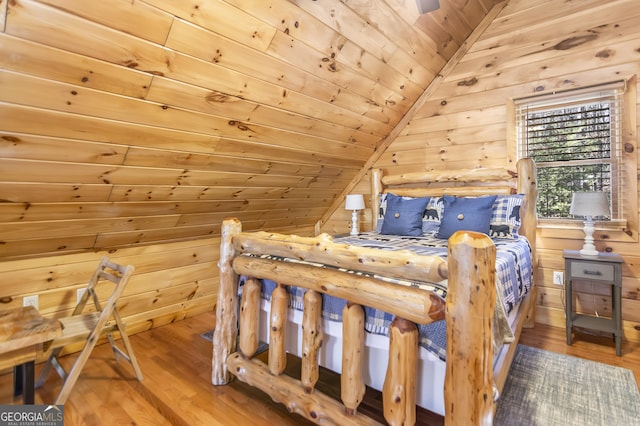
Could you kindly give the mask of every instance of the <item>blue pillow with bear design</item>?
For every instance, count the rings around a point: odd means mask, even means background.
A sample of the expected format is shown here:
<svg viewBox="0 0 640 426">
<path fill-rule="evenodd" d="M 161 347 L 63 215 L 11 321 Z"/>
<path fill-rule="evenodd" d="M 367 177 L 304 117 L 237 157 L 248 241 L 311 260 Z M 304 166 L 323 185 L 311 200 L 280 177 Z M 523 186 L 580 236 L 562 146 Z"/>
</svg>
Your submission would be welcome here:
<svg viewBox="0 0 640 426">
<path fill-rule="evenodd" d="M 490 224 L 490 237 L 504 239 L 517 239 L 519 236 L 519 229 L 521 225 L 520 210 L 523 203 L 524 194 L 516 194 L 514 195 L 508 195 L 498 196 L 494 203 L 492 216 Z"/>
<path fill-rule="evenodd" d="M 424 234 L 430 234 L 434 235 L 438 232 L 440 225 L 444 209 L 444 199 L 440 196 L 434 196 L 429 198 L 430 199 L 425 209 L 425 212 L 423 216 L 423 221 L 422 225 Z"/>
</svg>

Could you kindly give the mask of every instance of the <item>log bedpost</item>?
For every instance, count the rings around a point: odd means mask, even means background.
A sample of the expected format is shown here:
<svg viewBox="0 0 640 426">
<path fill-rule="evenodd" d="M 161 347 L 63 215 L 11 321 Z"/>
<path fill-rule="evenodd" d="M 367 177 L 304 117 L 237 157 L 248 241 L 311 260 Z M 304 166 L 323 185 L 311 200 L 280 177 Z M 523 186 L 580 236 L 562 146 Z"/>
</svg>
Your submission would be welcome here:
<svg viewBox="0 0 640 426">
<path fill-rule="evenodd" d="M 238 299 L 237 295 L 238 285 L 238 277 L 232 267 L 231 263 L 235 255 L 235 251 L 232 242 L 233 237 L 242 231 L 241 222 L 235 218 L 223 220 L 221 231 L 221 245 L 219 267 L 220 281 L 216 313 L 216 324 L 213 339 L 212 378 L 212 385 L 224 385 L 230 381 L 230 374 L 227 369 L 227 357 L 236 350 L 237 331 L 237 315 Z"/>
<path fill-rule="evenodd" d="M 517 161 L 518 184 L 517 182 L 518 193 L 526 194 L 522 208 L 525 212 L 521 212 L 522 221 L 519 234 L 526 236 L 530 242 L 532 247 L 536 246 L 537 213 L 536 208 L 536 202 L 538 194 L 536 170 L 534 162 L 531 158 L 523 158 Z"/>
<path fill-rule="evenodd" d="M 377 222 L 379 213 L 380 205 L 380 195 L 382 191 L 382 174 L 381 170 L 376 168 L 371 170 L 371 186 L 370 203 L 372 215 L 372 221 L 370 229 L 375 231 L 377 228 Z"/>
<path fill-rule="evenodd" d="M 518 192 L 525 194 L 525 197 L 522 208 L 525 212 L 521 212 L 522 221 L 519 234 L 525 236 L 529 240 L 532 250 L 532 255 L 533 283 L 530 297 L 536 300 L 537 286 L 535 285 L 537 273 L 536 257 L 536 253 L 535 249 L 536 245 L 537 219 L 536 201 L 538 197 L 537 176 L 535 164 L 531 158 L 522 158 L 517 162 L 518 180 Z M 534 326 L 535 322 L 535 303 L 532 303 L 524 326 L 530 328 Z"/>
<path fill-rule="evenodd" d="M 447 356 L 445 382 L 445 425 L 491 425 L 494 410 L 493 381 L 493 352 L 492 323 L 496 298 L 495 273 L 496 249 L 490 238 L 484 234 L 465 231 L 458 231 L 450 237 L 448 245 L 449 278 L 446 302 L 447 340 Z"/>
</svg>

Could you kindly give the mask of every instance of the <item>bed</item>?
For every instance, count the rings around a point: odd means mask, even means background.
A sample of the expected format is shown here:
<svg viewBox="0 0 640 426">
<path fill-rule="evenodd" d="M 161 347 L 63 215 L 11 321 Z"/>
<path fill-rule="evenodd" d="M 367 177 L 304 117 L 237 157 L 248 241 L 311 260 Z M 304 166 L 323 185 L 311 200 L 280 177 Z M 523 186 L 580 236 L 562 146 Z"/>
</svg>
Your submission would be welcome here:
<svg viewBox="0 0 640 426">
<path fill-rule="evenodd" d="M 267 393 L 275 401 L 285 404 L 289 410 L 320 424 L 371 424 L 373 420 L 357 412 L 367 384 L 382 391 L 384 419 L 390 424 L 413 424 L 416 420 L 416 404 L 445 415 L 445 424 L 490 424 L 523 326 L 533 326 L 536 216 L 535 205 L 537 194 L 535 165 L 531 159 L 520 159 L 515 170 L 486 168 L 383 176 L 379 170 L 372 170 L 371 216 L 382 219 L 382 228 L 343 240 L 324 234 L 308 237 L 261 232 L 242 232 L 241 222 L 233 218 L 224 221 L 221 236 L 219 293 L 213 342 L 212 384 L 225 385 L 234 377 Z M 508 283 L 518 293 L 513 300 L 504 295 L 500 263 L 509 239 L 526 245 L 531 265 L 509 275 L 528 275 L 528 285 Z M 341 374 L 341 402 L 327 396 L 315 389 L 321 365 Z M 411 235 L 404 235 L 399 248 L 378 247 L 395 236 L 389 234 L 398 228 L 395 219 L 413 217 L 409 226 Z M 444 254 L 432 254 L 415 246 L 430 234 L 447 241 Z M 283 374 L 288 353 L 302 357 L 300 379 Z M 424 329 L 438 329 L 444 332 L 444 342 L 437 350 L 428 347 L 432 339 L 425 337 Z M 489 204 L 492 210 L 491 224 L 477 229 L 473 218 Z M 268 362 L 255 358 L 261 340 L 268 343 Z M 504 221 L 495 223 L 496 205 L 510 204 L 508 213 L 498 215 Z M 341 300 L 340 309 L 328 312 L 329 301 Z M 416 230 L 415 210 L 420 212 L 420 231 Z M 370 332 L 380 318 L 380 334 Z M 400 223 L 401 233 L 405 234 L 407 223 Z M 459 207 L 464 214 L 452 215 Z"/>
</svg>

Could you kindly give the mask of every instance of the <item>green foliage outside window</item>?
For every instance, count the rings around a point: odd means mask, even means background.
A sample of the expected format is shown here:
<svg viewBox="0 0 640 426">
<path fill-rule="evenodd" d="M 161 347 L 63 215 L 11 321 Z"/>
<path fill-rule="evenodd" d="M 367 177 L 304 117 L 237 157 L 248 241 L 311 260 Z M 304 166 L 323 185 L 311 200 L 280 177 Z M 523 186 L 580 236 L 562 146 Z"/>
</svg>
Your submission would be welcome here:
<svg viewBox="0 0 640 426">
<path fill-rule="evenodd" d="M 543 167 L 538 170 L 538 184 L 539 192 L 544 195 L 539 197 L 537 206 L 539 217 L 554 218 L 566 218 L 570 217 L 569 211 L 573 192 L 590 191 L 601 191 L 610 192 L 608 178 L 610 174 L 610 168 L 608 164 L 598 164 L 594 165 L 574 166 L 569 165 L 554 167 Z"/>
<path fill-rule="evenodd" d="M 573 192 L 588 191 L 603 191 L 611 193 L 612 189 L 613 158 L 615 153 L 612 149 L 612 103 L 599 101 L 558 107 L 548 106 L 535 108 L 521 107 L 520 126 L 522 155 L 531 157 L 535 160 L 538 168 L 538 180 L 539 196 L 537 208 L 539 216 L 545 218 L 569 218 L 570 205 Z"/>
</svg>

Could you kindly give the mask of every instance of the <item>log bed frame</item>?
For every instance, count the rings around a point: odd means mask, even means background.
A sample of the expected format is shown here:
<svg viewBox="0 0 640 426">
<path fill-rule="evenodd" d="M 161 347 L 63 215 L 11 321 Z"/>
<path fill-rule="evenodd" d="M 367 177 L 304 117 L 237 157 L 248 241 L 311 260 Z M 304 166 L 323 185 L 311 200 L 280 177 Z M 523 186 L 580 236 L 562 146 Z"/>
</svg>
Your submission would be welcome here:
<svg viewBox="0 0 640 426">
<path fill-rule="evenodd" d="M 418 255 L 405 251 L 392 252 L 334 243 L 331 236 L 304 237 L 263 232 L 243 233 L 240 221 L 232 217 L 223 222 L 219 265 L 220 281 L 215 330 L 213 340 L 212 383 L 217 386 L 229 383 L 233 376 L 264 391 L 275 401 L 285 404 L 289 411 L 299 414 L 316 423 L 339 424 L 376 424 L 374 420 L 356 411 L 365 393 L 361 371 L 364 340 L 364 315 L 362 306 L 371 306 L 395 315 L 389 334 L 389 360 L 383 390 L 383 416 L 390 425 L 414 424 L 416 420 L 415 396 L 418 337 L 416 323 L 425 324 L 445 318 L 447 326 L 447 356 L 444 395 L 445 401 L 445 425 L 470 425 L 491 424 L 495 410 L 494 385 L 502 391 L 523 325 L 532 326 L 535 295 L 535 284 L 523 304 L 515 326 L 516 341 L 500 352 L 500 357 L 495 363 L 491 332 L 495 300 L 495 245 L 485 234 L 457 231 L 449 240 L 448 262 L 439 257 Z M 521 210 L 521 234 L 528 238 L 532 246 L 535 272 L 536 211 L 535 204 L 537 194 L 535 165 L 531 159 L 520 159 L 515 172 L 505 169 L 481 169 L 416 173 L 382 177 L 378 171 L 372 171 L 372 194 L 380 193 L 382 188 L 394 184 L 393 192 L 399 195 L 423 196 L 440 194 L 469 195 L 523 193 L 525 197 Z M 343 312 L 343 342 L 341 384 L 341 402 L 313 389 L 319 377 L 318 355 L 323 339 L 321 324 L 321 292 L 348 300 Z M 286 354 L 284 341 L 288 304 L 286 283 L 308 288 L 304 298 L 301 376 L 299 380 L 285 375 Z M 387 276 L 436 282 L 448 277 L 448 292 L 446 301 L 428 291 L 388 283 L 374 278 L 301 264 L 244 256 L 243 253 L 264 254 L 292 258 Z M 253 357 L 259 345 L 260 278 L 272 279 L 277 283 L 271 302 L 268 365 Z M 238 324 L 238 275 L 249 275 L 243 291 Z M 377 196 L 372 195 L 373 221 L 378 216 Z M 422 182 L 423 187 L 417 188 L 413 182 Z"/>
</svg>

